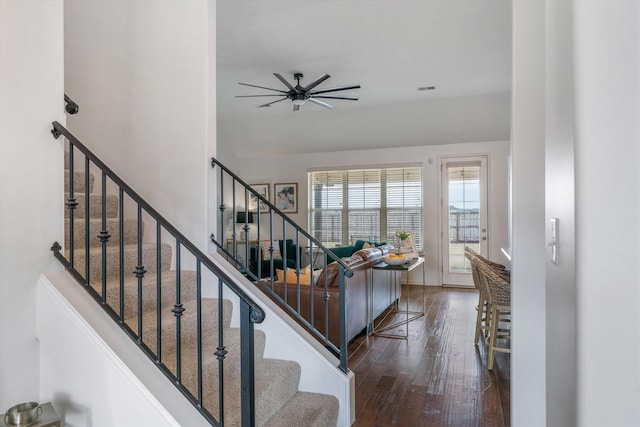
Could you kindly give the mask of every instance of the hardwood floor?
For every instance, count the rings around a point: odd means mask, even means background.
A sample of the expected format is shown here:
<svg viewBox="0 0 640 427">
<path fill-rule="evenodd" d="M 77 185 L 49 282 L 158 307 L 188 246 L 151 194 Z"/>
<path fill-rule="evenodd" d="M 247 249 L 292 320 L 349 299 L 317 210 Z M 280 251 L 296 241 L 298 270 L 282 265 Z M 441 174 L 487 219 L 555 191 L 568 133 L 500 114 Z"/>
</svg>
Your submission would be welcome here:
<svg viewBox="0 0 640 427">
<path fill-rule="evenodd" d="M 473 342 L 478 295 L 476 291 L 434 287 L 426 287 L 425 292 L 425 303 L 426 315 L 409 323 L 409 339 L 357 336 L 349 346 L 349 368 L 356 374 L 356 421 L 353 427 L 414 426 L 510 426 L 509 381 L 509 354 L 497 353 L 493 373 L 486 369 L 486 347 L 482 342 L 476 347 Z M 418 308 L 422 295 L 420 287 L 410 286 L 410 309 Z"/>
</svg>

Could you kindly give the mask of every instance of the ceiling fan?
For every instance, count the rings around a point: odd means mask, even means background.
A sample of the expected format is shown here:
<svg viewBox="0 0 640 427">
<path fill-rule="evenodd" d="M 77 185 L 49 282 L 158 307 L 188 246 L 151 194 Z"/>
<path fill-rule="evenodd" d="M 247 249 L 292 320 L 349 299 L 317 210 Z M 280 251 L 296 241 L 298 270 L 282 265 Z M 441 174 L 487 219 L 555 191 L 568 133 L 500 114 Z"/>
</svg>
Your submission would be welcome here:
<svg viewBox="0 0 640 427">
<path fill-rule="evenodd" d="M 332 110 L 333 106 L 318 99 L 335 99 L 356 101 L 359 99 L 354 97 L 334 96 L 323 95 L 333 92 L 360 88 L 360 85 L 351 85 L 332 88 L 321 90 L 312 90 L 330 77 L 328 74 L 322 74 L 312 82 L 304 87 L 300 85 L 300 81 L 303 77 L 303 73 L 295 73 L 294 78 L 297 82 L 295 87 L 279 74 L 275 73 L 273 74 L 286 86 L 288 90 L 281 90 L 244 83 L 237 83 L 241 85 L 279 92 L 279 94 L 249 95 L 236 96 L 237 98 L 252 97 L 281 97 L 280 99 L 257 106 L 260 107 L 269 107 L 275 103 L 290 99 L 293 104 L 293 111 L 299 111 L 301 106 L 308 101 Z"/>
</svg>

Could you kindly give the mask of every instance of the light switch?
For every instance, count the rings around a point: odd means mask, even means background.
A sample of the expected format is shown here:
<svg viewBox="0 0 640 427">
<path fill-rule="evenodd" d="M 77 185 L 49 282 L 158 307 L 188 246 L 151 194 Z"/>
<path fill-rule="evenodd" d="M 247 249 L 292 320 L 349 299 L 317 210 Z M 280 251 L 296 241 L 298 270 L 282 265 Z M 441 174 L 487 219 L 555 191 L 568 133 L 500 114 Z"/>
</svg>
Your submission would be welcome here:
<svg viewBox="0 0 640 427">
<path fill-rule="evenodd" d="M 558 254 L 559 232 L 559 218 L 551 218 L 551 241 L 549 244 L 551 251 L 551 262 L 558 265 Z"/>
</svg>

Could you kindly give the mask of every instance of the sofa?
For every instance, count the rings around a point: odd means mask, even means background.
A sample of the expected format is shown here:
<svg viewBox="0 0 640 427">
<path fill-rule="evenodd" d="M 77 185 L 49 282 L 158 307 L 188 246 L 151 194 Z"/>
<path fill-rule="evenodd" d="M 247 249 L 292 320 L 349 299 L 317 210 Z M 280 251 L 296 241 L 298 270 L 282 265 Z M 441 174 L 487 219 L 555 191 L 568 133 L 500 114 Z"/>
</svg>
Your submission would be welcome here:
<svg viewBox="0 0 640 427">
<path fill-rule="evenodd" d="M 285 266 L 289 268 L 296 268 L 297 256 L 302 261 L 302 249 L 296 245 L 292 239 L 283 240 L 273 240 L 273 263 L 274 273 L 276 269 L 284 270 Z M 250 248 L 250 270 L 257 278 L 258 272 L 261 278 L 269 277 L 271 274 L 271 263 L 272 259 L 268 250 L 272 241 L 266 240 L 259 243 L 259 246 Z"/>
<path fill-rule="evenodd" d="M 365 248 L 365 246 L 370 247 L 377 247 L 386 246 L 388 245 L 384 242 L 367 241 L 361 240 L 356 240 L 355 244 L 348 246 L 344 246 L 329 248 L 328 249 L 340 258 L 344 258 L 352 256 L 356 252 L 360 250 Z"/>
<path fill-rule="evenodd" d="M 381 245 L 377 247 L 357 250 L 349 256 L 341 258 L 343 262 L 353 270 L 353 277 L 345 277 L 346 327 L 347 341 L 350 341 L 364 330 L 370 320 L 368 316 L 370 285 L 373 277 L 374 298 L 373 319 L 380 315 L 386 309 L 401 295 L 401 287 L 397 283 L 397 289 L 393 290 L 390 272 L 378 270 L 373 273 L 372 266 L 381 262 L 384 255 L 393 250 L 393 246 Z M 331 341 L 334 345 L 339 346 L 340 335 L 339 298 L 339 267 L 337 261 L 327 264 L 315 283 L 303 284 L 295 280 L 287 280 L 285 284 L 282 278 L 273 283 L 273 290 L 284 300 L 286 286 L 286 299 L 289 305 Z M 328 295 L 328 316 L 325 316 L 325 287 Z M 311 316 L 310 306 L 313 306 L 313 320 Z M 300 292 L 298 305 L 298 287 Z"/>
</svg>

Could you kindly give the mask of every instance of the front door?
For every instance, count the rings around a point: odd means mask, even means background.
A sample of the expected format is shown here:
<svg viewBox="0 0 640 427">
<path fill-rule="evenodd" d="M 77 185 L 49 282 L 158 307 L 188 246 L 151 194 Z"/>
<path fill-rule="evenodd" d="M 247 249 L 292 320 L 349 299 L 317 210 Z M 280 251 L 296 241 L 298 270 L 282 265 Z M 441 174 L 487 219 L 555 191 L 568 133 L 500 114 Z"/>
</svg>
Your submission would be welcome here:
<svg viewBox="0 0 640 427">
<path fill-rule="evenodd" d="M 474 286 L 471 273 L 471 265 L 464 255 L 465 245 L 483 255 L 487 254 L 487 156 L 466 157 L 443 158 L 441 163 L 442 177 L 442 246 L 443 250 L 442 283 L 446 285 L 470 287 Z"/>
</svg>

